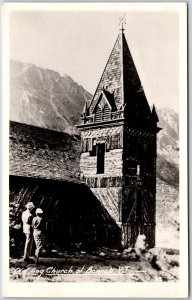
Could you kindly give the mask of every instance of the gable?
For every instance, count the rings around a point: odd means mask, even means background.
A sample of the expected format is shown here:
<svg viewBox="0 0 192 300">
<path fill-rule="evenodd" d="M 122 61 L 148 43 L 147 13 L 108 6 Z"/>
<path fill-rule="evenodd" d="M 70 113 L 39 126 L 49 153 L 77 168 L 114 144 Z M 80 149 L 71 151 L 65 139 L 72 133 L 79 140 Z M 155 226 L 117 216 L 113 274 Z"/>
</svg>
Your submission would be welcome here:
<svg viewBox="0 0 192 300">
<path fill-rule="evenodd" d="M 111 119 L 111 112 L 115 110 L 116 110 L 116 108 L 114 100 L 113 95 L 108 92 L 104 90 L 103 90 L 100 95 L 97 102 L 95 104 L 93 111 L 94 118 L 95 122 L 105 121 Z"/>
</svg>

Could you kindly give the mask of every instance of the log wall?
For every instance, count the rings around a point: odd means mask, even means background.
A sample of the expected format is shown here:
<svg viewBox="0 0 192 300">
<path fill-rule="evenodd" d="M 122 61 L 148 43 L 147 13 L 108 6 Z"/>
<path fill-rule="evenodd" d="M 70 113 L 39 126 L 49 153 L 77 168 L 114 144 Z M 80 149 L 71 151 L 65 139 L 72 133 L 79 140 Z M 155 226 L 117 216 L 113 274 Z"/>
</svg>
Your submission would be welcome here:
<svg viewBox="0 0 192 300">
<path fill-rule="evenodd" d="M 82 152 L 80 162 L 80 171 L 85 177 L 90 176 L 97 176 L 97 158 L 96 154 L 97 153 L 93 154 L 93 147 L 98 143 L 106 143 L 105 161 L 104 170 L 104 174 L 98 176 L 102 177 L 103 176 L 122 176 L 123 161 L 122 157 L 123 153 L 123 126 L 113 126 L 113 127 L 93 129 L 82 131 L 81 140 L 81 148 Z"/>
<path fill-rule="evenodd" d="M 120 229 L 106 207 L 98 199 L 93 191 L 89 189 L 86 185 L 72 182 L 49 180 L 45 179 L 16 176 L 10 176 L 9 186 L 10 192 L 10 206 L 17 204 L 18 206 L 15 212 L 14 210 L 15 215 L 21 224 L 21 216 L 27 202 L 32 201 L 37 209 L 37 207 L 43 208 L 46 225 L 45 240 L 46 244 L 55 244 L 59 246 L 67 247 L 74 243 L 83 243 L 84 245 L 99 246 L 106 246 L 117 247 L 120 242 Z M 108 199 L 110 201 L 109 197 L 117 192 L 110 188 Z M 117 214 L 117 209 L 115 205 L 113 205 L 114 216 Z M 20 230 L 22 236 L 22 227 Z"/>
<path fill-rule="evenodd" d="M 114 221 L 121 227 L 121 238 L 122 246 L 126 247 L 133 246 L 139 233 L 147 235 L 147 242 L 150 247 L 155 246 L 155 233 L 156 189 L 156 134 L 136 129 L 127 128 L 122 125 L 114 127 L 86 129 L 82 131 L 81 142 L 81 149 L 82 151 L 80 163 L 80 169 L 83 180 L 91 190 L 96 197 L 105 208 Z M 104 174 L 97 174 L 97 158 L 94 146 L 98 143 L 106 143 Z"/>
<path fill-rule="evenodd" d="M 80 163 L 80 172 L 82 172 L 85 177 L 90 176 L 96 176 L 96 174 L 98 177 L 109 176 L 114 177 L 123 175 L 122 174 L 122 169 L 123 165 L 122 158 L 122 149 L 118 149 L 116 150 L 112 150 L 108 152 L 105 153 L 105 155 L 104 174 L 97 174 L 97 157 L 95 156 L 91 157 L 89 152 L 83 153 L 82 152 Z"/>
<path fill-rule="evenodd" d="M 123 233 L 122 240 L 125 245 L 134 245 L 138 234 L 145 234 L 147 239 L 147 243 L 150 247 L 154 247 L 155 243 L 156 194 L 156 134 L 136 129 L 125 128 L 124 136 L 123 163 L 123 179 L 124 177 L 123 194 L 122 221 L 123 221 L 122 230 Z M 137 171 L 139 166 L 139 172 Z"/>
<path fill-rule="evenodd" d="M 115 222 L 121 222 L 122 216 L 122 187 L 109 187 L 105 188 L 91 188 L 91 190 L 95 196 L 99 199 L 102 205 L 106 208 L 108 212 Z"/>
</svg>

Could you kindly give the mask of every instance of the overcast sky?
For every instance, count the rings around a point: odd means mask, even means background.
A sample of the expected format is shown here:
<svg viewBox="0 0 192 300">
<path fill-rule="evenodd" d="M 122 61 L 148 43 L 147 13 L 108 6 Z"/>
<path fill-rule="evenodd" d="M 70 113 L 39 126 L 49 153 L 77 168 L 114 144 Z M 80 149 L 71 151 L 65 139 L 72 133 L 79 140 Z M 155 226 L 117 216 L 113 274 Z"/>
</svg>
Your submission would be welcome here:
<svg viewBox="0 0 192 300">
<path fill-rule="evenodd" d="M 15 11 L 10 13 L 10 57 L 16 60 L 33 63 L 39 66 L 57 71 L 62 75 L 67 74 L 84 87 L 88 91 L 93 94 L 95 90 L 113 46 L 119 32 L 119 18 L 122 14 L 118 12 L 84 12 L 44 11 Z M 166 106 L 178 111 L 178 95 L 179 43 L 178 37 L 179 15 L 175 12 L 132 12 L 128 11 L 126 15 L 125 35 L 143 86 L 150 105 L 154 103 L 158 107 L 162 107 Z"/>
</svg>

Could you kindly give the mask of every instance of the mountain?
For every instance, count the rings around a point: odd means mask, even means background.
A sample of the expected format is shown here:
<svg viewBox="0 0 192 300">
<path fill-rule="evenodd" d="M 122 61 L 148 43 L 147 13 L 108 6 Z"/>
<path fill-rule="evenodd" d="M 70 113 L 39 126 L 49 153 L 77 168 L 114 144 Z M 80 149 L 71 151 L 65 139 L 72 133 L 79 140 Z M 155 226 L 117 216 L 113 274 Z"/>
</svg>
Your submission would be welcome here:
<svg viewBox="0 0 192 300">
<path fill-rule="evenodd" d="M 62 77 L 60 74 L 51 70 L 41 68 L 29 63 L 23 63 L 11 60 L 10 65 L 10 120 L 27 124 L 60 131 L 64 131 L 73 134 L 77 133 L 77 128 L 73 125 L 78 123 L 80 118 L 80 113 L 83 109 L 84 103 L 91 98 L 91 94 L 86 91 L 83 87 L 74 82 L 70 76 L 66 75 Z"/>
<path fill-rule="evenodd" d="M 159 133 L 158 136 L 158 154 L 164 157 L 166 157 L 169 162 L 174 164 L 178 166 L 179 152 L 179 121 L 178 114 L 176 114 L 173 110 L 166 108 L 167 109 L 163 109 L 156 111 L 158 112 L 159 120 L 159 124 L 162 129 Z"/>
<path fill-rule="evenodd" d="M 163 129 L 158 133 L 157 138 L 157 187 L 156 202 L 157 208 L 156 225 L 156 245 L 160 247 L 170 247 L 174 248 L 179 249 L 179 191 L 178 187 L 179 183 L 179 118 L 177 113 L 170 109 L 166 108 L 167 109 L 157 109 L 159 120 L 158 126 Z"/>
<path fill-rule="evenodd" d="M 177 113 L 172 110 L 167 108 L 157 110 L 159 121 L 158 126 L 163 129 L 158 133 L 157 138 L 157 173 L 159 178 L 163 180 L 169 184 L 174 186 L 178 186 L 179 180 L 179 118 Z"/>
<path fill-rule="evenodd" d="M 23 63 L 11 60 L 10 65 L 10 119 L 13 121 L 55 130 L 72 134 L 78 133 L 77 128 L 74 126 L 79 123 L 82 110 L 86 101 L 90 101 L 92 96 L 81 86 L 76 83 L 72 78 L 67 75 L 62 77 L 59 73 L 51 70 L 41 68 L 29 63 Z M 179 148 L 178 144 L 179 136 L 179 124 L 178 115 L 172 109 L 157 109 L 159 120 L 158 126 L 163 129 L 158 134 L 157 147 L 158 151 L 157 160 L 157 174 L 158 178 L 173 186 L 177 186 L 179 178 L 178 164 Z"/>
</svg>

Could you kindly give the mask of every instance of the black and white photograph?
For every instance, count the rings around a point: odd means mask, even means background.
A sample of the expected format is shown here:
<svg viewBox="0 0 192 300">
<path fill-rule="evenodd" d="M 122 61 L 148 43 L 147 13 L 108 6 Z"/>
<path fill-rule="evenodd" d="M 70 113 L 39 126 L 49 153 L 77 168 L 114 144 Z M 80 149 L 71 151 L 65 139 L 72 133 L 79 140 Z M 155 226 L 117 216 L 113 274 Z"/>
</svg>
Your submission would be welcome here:
<svg viewBox="0 0 192 300">
<path fill-rule="evenodd" d="M 7 279 L 15 288 L 29 286 L 33 291 L 35 284 L 46 284 L 50 290 L 58 283 L 65 284 L 97 283 L 98 288 L 119 287 L 119 297 L 122 283 L 127 287 L 125 296 L 150 295 L 150 288 L 153 297 L 187 297 L 187 254 L 187 130 L 186 121 L 187 117 L 186 28 L 187 12 L 185 3 L 171 4 L 109 4 L 30 4 L 6 4 L 7 28 L 5 62 L 7 78 L 7 98 L 3 100 L 7 106 L 6 122 L 8 146 L 7 153 L 6 197 L 3 201 L 7 247 L 6 254 Z M 41 295 L 32 291 L 27 296 L 47 296 L 46 290 L 41 290 Z M 138 287 L 146 283 L 149 287 L 142 293 Z M 65 288 L 61 294 L 51 294 L 60 297 L 65 295 Z M 10 287 L 6 294 L 14 296 Z M 17 291 L 15 295 L 22 295 L 22 288 Z M 176 287 L 182 283 L 183 290 Z M 96 288 L 91 295 L 97 295 Z"/>
</svg>

